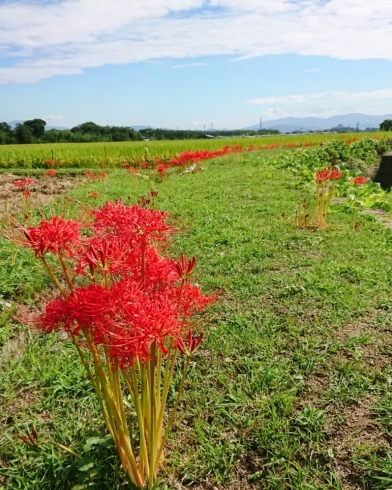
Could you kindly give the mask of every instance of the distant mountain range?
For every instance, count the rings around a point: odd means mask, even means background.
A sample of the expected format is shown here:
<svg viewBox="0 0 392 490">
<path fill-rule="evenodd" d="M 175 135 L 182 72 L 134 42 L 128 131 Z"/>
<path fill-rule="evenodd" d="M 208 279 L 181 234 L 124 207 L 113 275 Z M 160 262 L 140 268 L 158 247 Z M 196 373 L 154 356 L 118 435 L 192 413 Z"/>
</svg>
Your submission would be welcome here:
<svg viewBox="0 0 392 490">
<path fill-rule="evenodd" d="M 352 113 L 350 114 L 340 115 L 327 118 L 309 117 L 297 118 L 289 117 L 268 121 L 262 121 L 262 129 L 276 129 L 282 132 L 305 131 L 311 131 L 326 130 L 337 127 L 339 125 L 346 127 L 352 127 L 354 131 L 357 127 L 361 130 L 368 128 L 378 128 L 381 123 L 386 119 L 392 119 L 392 114 L 380 115 L 370 115 L 358 113 Z M 252 130 L 260 130 L 260 124 L 256 124 L 254 125 L 243 129 Z"/>
<path fill-rule="evenodd" d="M 358 126 L 361 131 L 370 128 L 378 128 L 381 123 L 386 119 L 392 119 L 392 114 L 378 115 L 370 115 L 358 113 L 350 113 L 352 114 L 339 115 L 327 118 L 311 117 L 289 117 L 266 121 L 262 121 L 262 129 L 276 129 L 283 133 L 298 131 L 320 131 L 332 129 L 340 125 L 344 127 L 352 127 L 354 132 Z M 241 129 L 246 130 L 254 130 L 256 131 L 260 129 L 260 123 Z M 150 126 L 140 125 L 129 126 L 137 131 L 144 129 L 150 128 Z M 70 128 L 59 126 L 46 126 L 46 130 L 54 129 L 65 130 Z M 7 123 L 13 128 L 19 123 L 23 123 L 24 121 L 13 120 Z"/>
<path fill-rule="evenodd" d="M 53 126 L 47 125 L 45 128 L 46 132 L 47 131 L 52 129 L 65 130 L 70 128 L 59 126 Z M 22 120 L 15 120 L 8 122 L 8 123 L 13 130 L 17 124 L 23 124 L 24 121 Z"/>
</svg>

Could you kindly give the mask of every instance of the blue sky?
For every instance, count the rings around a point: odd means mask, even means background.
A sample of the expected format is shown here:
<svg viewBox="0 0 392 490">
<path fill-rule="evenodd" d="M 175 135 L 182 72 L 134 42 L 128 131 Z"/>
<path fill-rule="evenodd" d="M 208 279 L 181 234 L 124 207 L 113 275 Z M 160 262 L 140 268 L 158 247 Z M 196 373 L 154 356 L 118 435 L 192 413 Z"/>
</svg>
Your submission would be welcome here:
<svg viewBox="0 0 392 490">
<path fill-rule="evenodd" d="M 122 125 L 146 125 L 175 128 L 240 128 L 259 122 L 289 116 L 328 116 L 353 112 L 372 114 L 392 114 L 392 0 L 384 0 L 275 0 L 64 0 L 60 1 L 28 0 L 0 0 L 0 121 L 23 120 L 42 116 L 48 124 L 70 127 L 88 120 L 101 124 Z"/>
</svg>

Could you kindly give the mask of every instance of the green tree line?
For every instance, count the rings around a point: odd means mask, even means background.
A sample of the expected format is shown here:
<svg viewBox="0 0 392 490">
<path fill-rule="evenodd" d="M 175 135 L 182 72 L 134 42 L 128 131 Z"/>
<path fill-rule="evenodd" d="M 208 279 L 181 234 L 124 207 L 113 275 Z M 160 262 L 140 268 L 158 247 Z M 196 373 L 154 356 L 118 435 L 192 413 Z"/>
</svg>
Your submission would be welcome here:
<svg viewBox="0 0 392 490">
<path fill-rule="evenodd" d="M 251 136 L 273 134 L 279 134 L 279 131 L 265 129 L 260 131 L 222 130 L 218 130 L 214 131 L 209 134 L 204 131 L 196 130 L 177 130 L 148 128 L 137 131 L 133 128 L 120 126 L 102 126 L 98 125 L 93 122 L 86 122 L 70 129 L 55 129 L 45 130 L 46 122 L 42 119 L 32 119 L 16 125 L 14 129 L 6 122 L 0 122 L 0 144 L 19 144 L 67 142 L 71 143 L 123 141 L 136 141 L 145 139 L 156 140 L 169 140 L 202 139 L 210 137 Z"/>
<path fill-rule="evenodd" d="M 19 144 L 42 143 L 70 142 L 74 143 L 83 142 L 99 142 L 122 141 L 134 141 L 141 140 L 142 136 L 138 132 L 133 129 L 128 127 L 108 126 L 101 126 L 91 122 L 84 123 L 70 129 L 66 129 L 62 130 L 56 129 L 45 130 L 46 125 L 46 121 L 39 119 L 32 119 L 16 125 L 14 129 L 8 124 L 4 122 L 0 123 L 0 144 Z"/>
</svg>

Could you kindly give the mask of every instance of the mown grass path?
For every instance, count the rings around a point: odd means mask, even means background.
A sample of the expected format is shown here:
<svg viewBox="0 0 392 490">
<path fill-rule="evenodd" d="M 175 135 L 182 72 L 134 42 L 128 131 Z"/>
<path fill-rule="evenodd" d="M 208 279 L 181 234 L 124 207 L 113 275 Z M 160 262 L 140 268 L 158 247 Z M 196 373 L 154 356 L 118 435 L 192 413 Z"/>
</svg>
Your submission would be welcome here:
<svg viewBox="0 0 392 490">
<path fill-rule="evenodd" d="M 351 232 L 351 217 L 336 206 L 325 232 L 295 229 L 289 220 L 301 196 L 289 174 L 268 166 L 266 153 L 256 153 L 208 163 L 205 172 L 184 176 L 175 175 L 154 187 L 159 191 L 156 207 L 169 211 L 185 228 L 174 245 L 175 251 L 198 256 L 196 275 L 205 292 L 221 291 L 221 300 L 203 317 L 208 336 L 195 358 L 183 404 L 182 417 L 166 451 L 166 465 L 162 470 L 161 490 L 189 487 L 200 489 L 386 489 L 392 487 L 392 396 L 391 259 L 392 231 L 363 215 L 358 231 Z M 123 480 L 110 449 L 101 441 L 85 446 L 91 430 L 102 431 L 95 400 L 70 345 L 59 342 L 57 337 L 31 335 L 20 342 L 18 355 L 8 356 L 0 365 L 0 479 L 6 488 L 47 489 L 89 488 L 88 482 L 96 481 L 96 488 L 115 488 Z M 102 200 L 129 197 L 131 203 L 152 188 L 150 183 L 121 171 L 110 175 L 106 190 L 96 183 L 75 192 L 82 200 L 92 189 L 100 191 Z M 49 445 L 33 452 L 14 440 L 24 425 L 33 424 L 46 436 L 85 452 L 87 468 Z M 3 321 L 0 339 L 6 345 L 11 331 L 24 331 Z"/>
</svg>

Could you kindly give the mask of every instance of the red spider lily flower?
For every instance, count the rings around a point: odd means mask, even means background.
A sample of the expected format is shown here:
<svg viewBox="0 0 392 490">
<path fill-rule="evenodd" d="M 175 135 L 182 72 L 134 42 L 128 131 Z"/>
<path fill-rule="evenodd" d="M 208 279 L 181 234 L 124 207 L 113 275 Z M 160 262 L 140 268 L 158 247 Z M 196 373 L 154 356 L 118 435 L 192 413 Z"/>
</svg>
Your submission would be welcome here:
<svg viewBox="0 0 392 490">
<path fill-rule="evenodd" d="M 129 253 L 129 247 L 127 247 L 125 241 L 116 236 L 104 236 L 97 238 L 93 237 L 89 242 L 88 248 L 83 252 L 79 254 L 79 260 L 76 267 L 76 271 L 82 275 L 86 275 L 85 269 L 88 267 L 90 274 L 93 275 L 97 269 L 99 272 L 105 271 L 111 273 L 122 273 L 126 271 L 127 264 L 126 259 Z"/>
<path fill-rule="evenodd" d="M 160 173 L 161 176 L 165 176 L 166 174 L 166 170 L 170 168 L 172 166 L 164 164 L 161 164 L 157 166 L 157 170 L 159 174 Z"/>
<path fill-rule="evenodd" d="M 131 165 L 126 161 L 125 161 L 120 165 L 124 168 L 127 168 Z"/>
<path fill-rule="evenodd" d="M 174 298 L 173 299 L 178 305 L 179 310 L 184 318 L 191 318 L 196 314 L 200 312 L 209 304 L 217 300 L 217 295 L 208 296 L 204 296 L 198 287 L 188 283 L 184 283 L 182 288 L 173 289 Z"/>
<path fill-rule="evenodd" d="M 152 201 L 144 196 L 143 196 L 138 200 L 137 205 L 144 208 L 148 208 L 148 207 Z"/>
<path fill-rule="evenodd" d="M 107 178 L 108 174 L 105 172 L 101 172 L 100 174 L 99 172 L 99 176 L 102 180 L 103 179 Z"/>
<path fill-rule="evenodd" d="M 316 174 L 315 178 L 317 183 L 321 183 L 325 182 L 329 180 L 329 169 L 322 169 L 324 170 L 317 171 Z"/>
<path fill-rule="evenodd" d="M 45 173 L 45 175 L 49 177 L 53 177 L 57 175 L 57 172 L 55 170 L 51 169 L 49 171 L 48 169 Z"/>
<path fill-rule="evenodd" d="M 365 177 L 361 176 L 358 176 L 352 179 L 352 183 L 357 186 L 359 185 L 363 185 L 367 183 L 368 181 L 369 180 Z"/>
<path fill-rule="evenodd" d="M 111 308 L 110 301 L 110 291 L 96 284 L 92 284 L 87 287 L 75 289 L 73 294 L 67 300 L 62 298 L 58 298 L 52 301 L 47 305 L 43 314 L 39 315 L 35 323 L 40 330 L 46 333 L 59 329 L 69 332 L 77 336 L 82 328 L 93 330 L 96 322 L 109 317 Z"/>
<path fill-rule="evenodd" d="M 164 241 L 169 234 L 173 232 L 173 228 L 167 224 L 168 214 L 155 210 L 142 208 L 138 206 L 126 206 L 123 202 L 119 201 L 115 203 L 108 201 L 101 209 L 93 210 L 94 219 L 93 226 L 94 230 L 125 237 L 131 237 L 135 241 L 140 241 L 150 239 Z"/>
<path fill-rule="evenodd" d="M 182 280 L 186 280 L 189 277 L 193 270 L 196 263 L 196 258 L 195 256 L 190 259 L 188 263 L 185 256 L 182 254 L 179 261 L 175 261 L 173 260 L 172 262 L 179 276 Z"/>
<path fill-rule="evenodd" d="M 322 169 L 322 170 L 316 172 L 315 179 L 318 184 L 329 181 L 337 180 L 341 178 L 341 174 L 338 170 L 331 167 L 331 168 Z"/>
<path fill-rule="evenodd" d="M 152 198 L 154 198 L 158 195 L 158 191 L 152 190 L 151 190 L 149 194 Z"/>
<path fill-rule="evenodd" d="M 92 180 L 96 180 L 97 177 L 93 171 L 85 171 L 84 174 L 88 179 Z"/>
<path fill-rule="evenodd" d="M 23 194 L 26 198 L 30 198 L 31 196 L 31 192 L 29 190 L 25 190 L 24 189 Z"/>
<path fill-rule="evenodd" d="M 339 180 L 341 177 L 341 172 L 336 169 L 332 169 L 334 168 L 330 169 L 329 180 Z"/>
<path fill-rule="evenodd" d="M 29 178 L 25 178 L 14 182 L 13 185 L 18 188 L 22 188 L 28 186 L 33 185 L 36 183 L 33 179 Z"/>
<path fill-rule="evenodd" d="M 187 344 L 186 346 L 184 341 L 181 337 L 177 342 L 177 346 L 181 352 L 185 355 L 190 356 L 199 346 L 201 342 L 204 337 L 204 332 L 201 332 L 198 337 L 194 336 L 192 330 L 189 330 L 188 335 Z"/>
<path fill-rule="evenodd" d="M 17 223 L 17 228 L 24 233 L 24 238 L 18 241 L 32 249 L 37 257 L 42 257 L 47 253 L 60 254 L 63 250 L 70 258 L 74 253 L 72 246 L 79 243 L 81 238 L 79 233 L 80 223 L 72 220 L 65 220 L 55 216 L 49 221 L 43 220 L 38 227 L 31 227 L 27 228 Z"/>
<path fill-rule="evenodd" d="M 89 197 L 93 198 L 97 198 L 101 195 L 97 192 L 91 192 L 89 195 Z"/>
<path fill-rule="evenodd" d="M 138 169 L 134 168 L 136 167 L 130 166 L 127 168 L 127 172 L 130 173 L 138 173 Z"/>
</svg>

